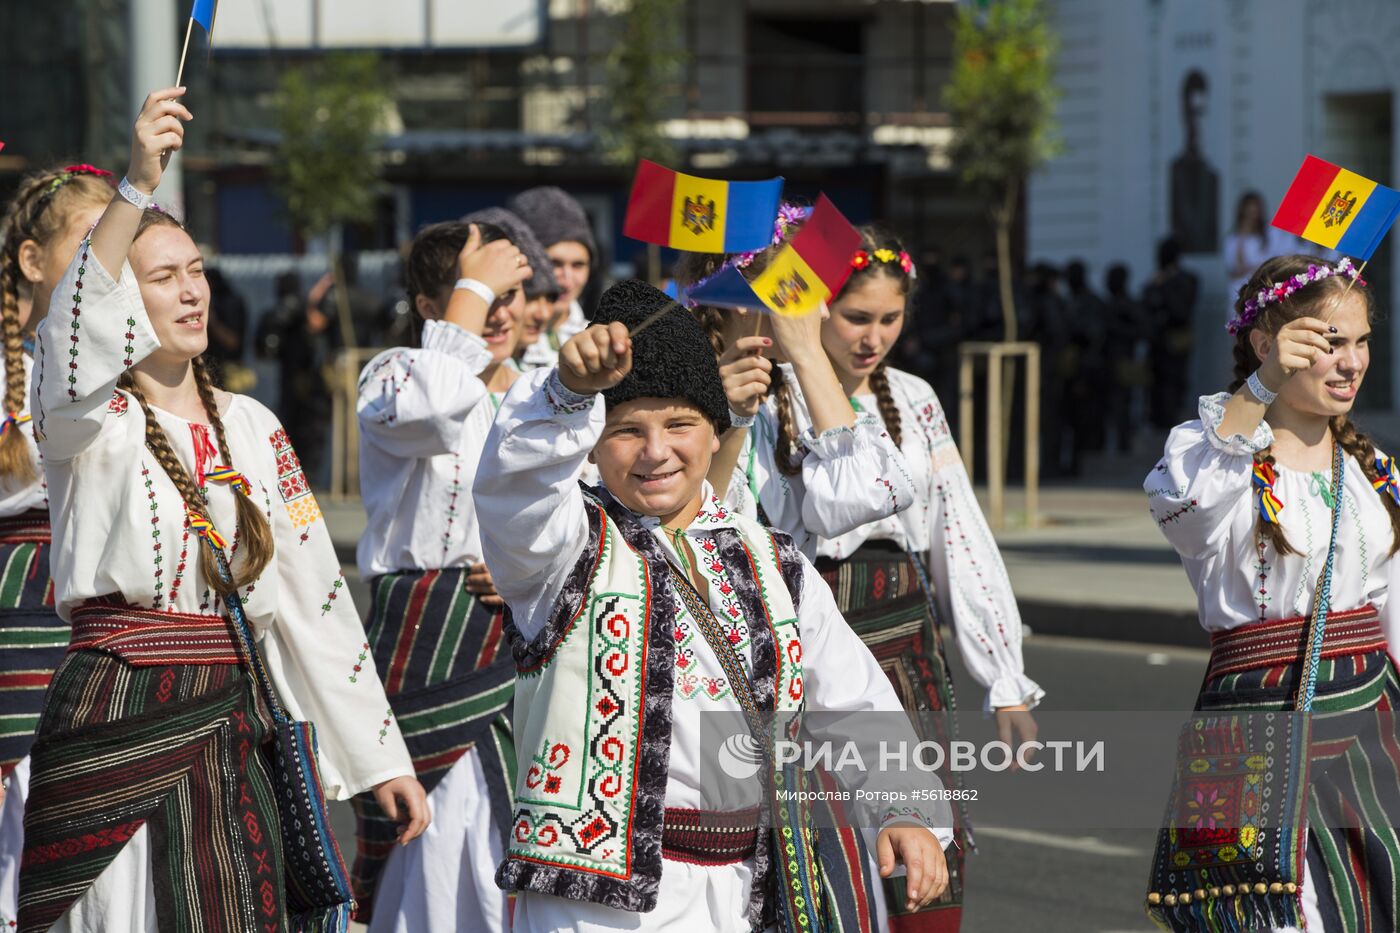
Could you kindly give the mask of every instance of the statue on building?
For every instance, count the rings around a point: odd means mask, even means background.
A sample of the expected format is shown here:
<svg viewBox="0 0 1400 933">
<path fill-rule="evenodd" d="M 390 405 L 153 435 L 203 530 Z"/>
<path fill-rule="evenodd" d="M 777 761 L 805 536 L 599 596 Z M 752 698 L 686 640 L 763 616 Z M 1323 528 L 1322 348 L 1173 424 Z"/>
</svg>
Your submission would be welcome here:
<svg viewBox="0 0 1400 933">
<path fill-rule="evenodd" d="M 1183 151 L 1172 161 L 1169 188 L 1171 233 L 1184 253 L 1214 252 L 1218 247 L 1218 219 L 1219 177 L 1200 150 L 1201 122 L 1206 112 L 1208 88 L 1205 75 L 1199 69 L 1191 69 L 1184 77 L 1181 91 L 1182 113 L 1185 140 Z"/>
</svg>

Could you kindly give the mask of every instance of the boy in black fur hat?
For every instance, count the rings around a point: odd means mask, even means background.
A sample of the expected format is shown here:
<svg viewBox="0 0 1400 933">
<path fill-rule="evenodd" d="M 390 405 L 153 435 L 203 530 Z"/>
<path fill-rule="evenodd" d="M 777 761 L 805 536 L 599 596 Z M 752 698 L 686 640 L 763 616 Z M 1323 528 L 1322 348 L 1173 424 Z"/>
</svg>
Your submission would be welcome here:
<svg viewBox="0 0 1400 933">
<path fill-rule="evenodd" d="M 555 304 L 554 314 L 531 357 L 543 356 L 548 358 L 548 365 L 553 365 L 561 345 L 588 325 L 580 300 L 599 261 L 598 248 L 587 214 L 577 200 L 558 187 L 543 186 L 525 190 L 506 205 L 531 228 L 547 253 L 560 291 Z"/>
<path fill-rule="evenodd" d="M 517 807 L 498 884 L 519 894 L 514 915 L 515 930 L 760 930 L 776 920 L 781 929 L 854 928 L 871 903 L 860 857 L 852 874 L 833 871 L 825 851 L 818 867 L 811 828 L 791 825 L 792 811 L 762 804 L 773 782 L 750 782 L 753 806 L 717 806 L 701 787 L 701 718 L 706 712 L 900 711 L 900 704 L 875 659 L 840 617 L 828 587 L 788 538 L 722 507 L 704 478 L 730 417 L 714 354 L 700 324 L 678 307 L 632 339 L 628 331 L 671 300 L 644 282 L 626 281 L 604 293 L 596 324 L 563 345 L 558 366 L 522 377 L 507 395 L 487 440 L 474 487 L 485 558 L 514 619 L 508 628 L 516 662 Z M 882 875 L 905 863 L 911 903 L 923 905 L 939 895 L 948 879 L 942 850 L 952 830 L 926 819 L 904 826 L 887 813 L 876 843 Z M 591 489 L 575 482 L 586 459 L 595 463 L 603 482 Z M 844 843 L 862 844 L 848 829 Z"/>
</svg>

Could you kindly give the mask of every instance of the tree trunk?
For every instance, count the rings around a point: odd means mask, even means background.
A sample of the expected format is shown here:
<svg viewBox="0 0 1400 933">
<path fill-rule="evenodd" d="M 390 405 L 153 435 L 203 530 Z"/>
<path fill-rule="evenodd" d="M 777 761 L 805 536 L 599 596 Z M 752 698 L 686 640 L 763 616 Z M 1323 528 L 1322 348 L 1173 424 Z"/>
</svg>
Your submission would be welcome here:
<svg viewBox="0 0 1400 933">
<path fill-rule="evenodd" d="M 998 263 L 998 280 L 1003 318 L 1003 340 L 1009 343 L 1018 340 L 1018 323 L 1013 286 L 1011 247 L 1011 228 L 1015 215 L 1019 185 L 1017 180 L 1011 180 L 1006 185 L 1002 205 L 994 210 L 995 234 Z M 1001 420 L 1002 451 L 1000 460 L 1004 476 L 1000 478 L 1004 484 L 1009 454 L 1016 373 L 1016 363 L 1003 367 L 1002 386 L 1002 411 L 996 414 Z"/>
</svg>

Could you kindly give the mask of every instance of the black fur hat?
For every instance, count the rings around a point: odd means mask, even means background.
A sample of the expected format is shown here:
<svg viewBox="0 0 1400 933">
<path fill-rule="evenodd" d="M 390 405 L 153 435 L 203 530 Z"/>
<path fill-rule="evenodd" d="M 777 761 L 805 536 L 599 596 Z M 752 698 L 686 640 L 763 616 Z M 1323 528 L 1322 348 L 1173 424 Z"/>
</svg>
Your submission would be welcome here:
<svg viewBox="0 0 1400 933">
<path fill-rule="evenodd" d="M 620 384 L 602 394 L 610 407 L 638 398 L 680 398 L 695 404 L 713 423 L 716 433 L 722 433 L 730 427 L 729 408 L 713 347 L 703 329 L 694 316 L 658 289 L 641 280 L 624 280 L 610 287 L 602 296 L 593 324 L 619 322 L 634 328 L 657 310 L 669 306 L 673 307 L 633 339 L 633 368 Z"/>
</svg>

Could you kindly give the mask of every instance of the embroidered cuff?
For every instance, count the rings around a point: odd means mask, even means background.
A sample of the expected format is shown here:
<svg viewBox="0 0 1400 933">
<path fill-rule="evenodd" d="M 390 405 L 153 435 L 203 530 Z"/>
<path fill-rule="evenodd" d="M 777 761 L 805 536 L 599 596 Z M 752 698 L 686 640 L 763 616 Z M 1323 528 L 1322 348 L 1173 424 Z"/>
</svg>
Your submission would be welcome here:
<svg viewBox="0 0 1400 933">
<path fill-rule="evenodd" d="M 988 690 L 986 711 L 993 711 L 998 708 L 1024 704 L 1031 708 L 1035 707 L 1045 695 L 1045 691 L 1035 682 L 1022 673 L 997 676 Z"/>
<path fill-rule="evenodd" d="M 563 384 L 556 367 L 550 374 L 544 385 L 544 392 L 551 410 L 557 415 L 570 415 L 590 410 L 596 401 L 596 395 L 584 395 L 572 391 Z"/>
<path fill-rule="evenodd" d="M 814 453 L 822 460 L 848 455 L 862 446 L 875 442 L 885 430 L 877 416 L 868 412 L 857 415 L 854 426 L 843 426 L 826 430 L 818 436 L 810 427 L 800 436 L 799 441 L 803 448 Z"/>
<path fill-rule="evenodd" d="M 443 320 L 425 321 L 422 338 L 422 349 L 439 352 L 455 357 L 472 367 L 473 373 L 479 373 L 491 364 L 491 355 L 484 341 L 479 335 L 466 330 L 453 323 Z"/>
<path fill-rule="evenodd" d="M 1272 431 L 1267 422 L 1261 422 L 1250 439 L 1236 433 L 1227 438 L 1222 436 L 1219 429 L 1225 415 L 1224 406 L 1231 396 L 1223 392 L 1212 395 L 1202 396 L 1199 401 L 1199 415 L 1207 440 L 1216 449 L 1235 456 L 1251 456 L 1268 447 L 1274 442 Z"/>
</svg>

